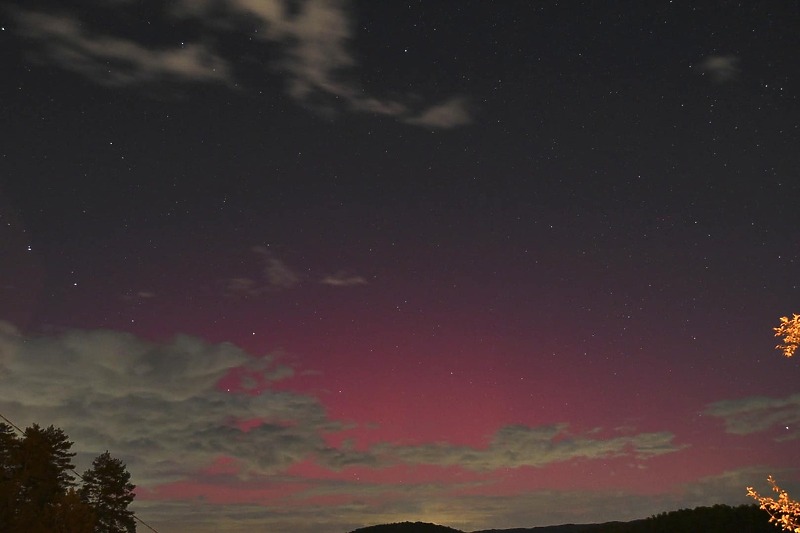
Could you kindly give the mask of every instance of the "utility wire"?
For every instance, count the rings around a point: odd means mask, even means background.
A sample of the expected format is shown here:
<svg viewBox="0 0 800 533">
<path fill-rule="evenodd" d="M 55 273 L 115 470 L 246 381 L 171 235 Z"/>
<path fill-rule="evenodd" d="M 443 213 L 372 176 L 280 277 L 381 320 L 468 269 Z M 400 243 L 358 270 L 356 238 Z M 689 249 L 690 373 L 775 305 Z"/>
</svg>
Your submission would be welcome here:
<svg viewBox="0 0 800 533">
<path fill-rule="evenodd" d="M 132 511 L 132 517 L 138 522 L 151 531 L 155 533 L 159 533 L 155 528 L 147 523 L 143 520 L 138 517 Z M 20 434 L 24 435 L 24 431 L 5 416 L 0 412 L 0 417 L 9 425 L 19 432 Z M 85 478 L 79 473 L 73 469 L 70 469 L 71 472 L 81 480 L 85 482 Z"/>
<path fill-rule="evenodd" d="M 0 414 L 0 417 L 12 427 L 22 434 L 24 434 L 24 431 L 12 422 L 7 418 L 4 415 Z"/>
</svg>

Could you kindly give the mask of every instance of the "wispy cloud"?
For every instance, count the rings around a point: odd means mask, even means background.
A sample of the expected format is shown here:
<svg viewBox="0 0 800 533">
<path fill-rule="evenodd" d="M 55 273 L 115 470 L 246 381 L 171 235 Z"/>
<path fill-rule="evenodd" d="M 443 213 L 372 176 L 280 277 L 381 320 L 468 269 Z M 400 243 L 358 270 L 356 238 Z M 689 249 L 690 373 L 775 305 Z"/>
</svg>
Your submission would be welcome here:
<svg viewBox="0 0 800 533">
<path fill-rule="evenodd" d="M 576 459 L 599 459 L 626 455 L 642 459 L 677 451 L 685 447 L 673 442 L 674 436 L 670 433 L 645 433 L 627 436 L 618 436 L 605 439 L 593 437 L 587 434 L 574 435 L 569 433 L 567 424 L 533 427 L 515 425 L 503 427 L 492 438 L 487 449 L 479 449 L 442 443 L 402 447 L 379 447 L 376 451 L 403 462 L 444 466 L 456 465 L 471 470 L 490 470 L 502 468 L 516 468 L 526 466 L 538 467 Z"/>
<path fill-rule="evenodd" d="M 293 371 L 270 356 L 254 358 L 231 344 L 210 344 L 194 337 L 178 335 L 170 342 L 153 343 L 123 332 L 75 330 L 49 336 L 25 337 L 8 324 L 0 322 L 0 411 L 25 425 L 35 422 L 60 426 L 75 440 L 78 451 L 89 455 L 111 448 L 136 470 L 139 483 L 150 484 L 191 476 L 223 456 L 239 461 L 243 473 L 271 475 L 310 458 L 322 467 L 335 470 L 356 464 L 378 468 L 399 464 L 453 466 L 475 471 L 545 465 L 577 459 L 589 460 L 620 456 L 643 459 L 679 450 L 670 433 L 648 433 L 613 436 L 605 439 L 589 434 L 571 434 L 566 425 L 531 427 L 510 425 L 497 430 L 486 450 L 443 443 L 407 446 L 384 443 L 362 451 L 346 446 L 335 448 L 326 444 L 323 433 L 344 429 L 343 423 L 329 419 L 322 405 L 312 396 L 271 389 L 270 384 L 293 375 Z M 219 383 L 234 372 L 245 380 L 232 392 L 220 389 Z M 255 420 L 259 422 L 244 431 L 238 423 Z M 263 386 L 251 388 L 247 380 Z"/>
<path fill-rule="evenodd" d="M 300 281 L 299 275 L 283 261 L 277 257 L 265 246 L 258 245 L 250 248 L 251 252 L 257 255 L 261 264 L 261 277 L 257 279 L 246 277 L 233 277 L 226 280 L 224 286 L 225 293 L 232 296 L 243 296 L 252 297 L 279 290 L 294 288 Z"/>
<path fill-rule="evenodd" d="M 274 473 L 312 456 L 322 465 L 335 469 L 351 463 L 371 464 L 369 457 L 353 450 L 332 448 L 325 444 L 322 433 L 343 427 L 328 418 L 324 409 L 314 397 L 270 389 L 269 384 L 292 375 L 291 370 L 269 356 L 254 358 L 231 344 L 209 344 L 191 336 L 178 336 L 166 343 L 151 343 L 129 334 L 112 331 L 71 331 L 55 336 L 25 337 L 5 322 L 0 329 L 0 411 L 24 426 L 35 422 L 63 427 L 75 442 L 80 456 L 91 456 L 108 449 L 128 463 L 142 486 L 190 477 L 222 456 L 236 459 L 243 473 Z M 259 394 L 229 392 L 218 388 L 218 383 L 233 371 L 264 384 Z M 259 424 L 245 431 L 238 426 L 239 421 L 259 420 Z"/>
<path fill-rule="evenodd" d="M 131 40 L 98 33 L 90 33 L 82 21 L 69 14 L 53 14 L 31 11 L 18 10 L 13 12 L 22 34 L 39 45 L 42 56 L 63 68 L 83 75 L 97 83 L 108 85 L 127 85 L 162 81 L 213 82 L 232 83 L 232 76 L 227 62 L 202 43 L 189 43 L 184 46 L 162 48 L 148 47 Z"/>
<path fill-rule="evenodd" d="M 239 57 L 220 45 L 233 34 L 246 34 L 249 39 L 266 44 L 278 44 L 279 48 L 261 49 L 263 54 L 272 58 L 268 68 L 285 76 L 287 93 L 300 103 L 327 113 L 367 113 L 394 118 L 407 124 L 443 129 L 458 127 L 473 122 L 464 95 L 455 95 L 438 104 L 422 103 L 410 96 L 388 99 L 369 94 L 358 81 L 358 62 L 352 48 L 354 37 L 353 6 L 345 0 L 312 0 L 294 3 L 281 0 L 178 0 L 160 13 L 158 24 L 189 23 L 196 38 L 157 46 L 127 35 L 115 35 L 111 26 L 96 28 L 86 18 L 69 11 L 68 7 L 48 13 L 27 9 L 11 10 L 21 34 L 31 42 L 40 59 L 85 76 L 94 82 L 106 85 L 152 84 L 173 81 L 201 83 L 222 83 L 232 88 L 241 86 L 236 72 L 241 68 Z M 116 2 L 114 9 L 131 17 L 136 17 L 134 2 Z"/>
<path fill-rule="evenodd" d="M 245 277 L 235 277 L 225 280 L 224 285 L 224 291 L 227 296 L 232 296 L 254 297 L 266 293 L 265 287 L 254 279 Z"/>
<path fill-rule="evenodd" d="M 738 57 L 731 55 L 709 55 L 696 65 L 697 69 L 701 75 L 707 76 L 713 81 L 717 83 L 723 83 L 732 81 L 738 78 L 740 71 L 738 67 L 739 61 Z"/>
<path fill-rule="evenodd" d="M 352 5 L 344 0 L 313 0 L 295 4 L 291 10 L 288 3 L 277 0 L 230 0 L 226 6 L 233 12 L 244 13 L 262 23 L 256 36 L 260 40 L 282 43 L 287 51 L 278 67 L 289 75 L 288 93 L 301 102 L 332 112 L 341 110 L 363 112 L 398 118 L 405 123 L 437 128 L 450 128 L 471 123 L 471 117 L 464 106 L 465 98 L 457 97 L 442 104 L 419 108 L 410 105 L 411 97 L 406 102 L 378 98 L 369 94 L 355 80 L 355 69 L 359 68 L 351 47 L 353 38 Z M 220 5 L 186 0 L 182 4 L 182 12 L 207 19 L 213 15 L 211 8 Z"/>
<path fill-rule="evenodd" d="M 280 505 L 209 505 L 205 502 L 172 502 L 140 501 L 142 513 L 160 523 L 171 524 L 203 533 L 222 530 L 238 533 L 261 529 L 307 533 L 322 531 L 347 531 L 374 524 L 421 520 L 445 525 L 467 531 L 542 526 L 551 524 L 639 519 L 668 510 L 725 502 L 732 505 L 748 503 L 743 488 L 761 475 L 759 469 L 745 469 L 708 477 L 675 490 L 666 488 L 648 495 L 621 490 L 538 490 L 500 496 L 464 494 L 439 484 L 409 484 L 391 486 L 345 482 L 332 482 L 323 492 L 333 495 L 349 495 L 342 501 L 326 505 L 292 505 L 293 497 L 281 501 Z M 300 491 L 295 496 L 301 499 L 310 493 Z M 556 505 L 552 502 L 569 502 L 569 505 Z"/>
<path fill-rule="evenodd" d="M 459 97 L 454 97 L 440 104 L 432 106 L 423 110 L 416 115 L 404 119 L 404 122 L 411 124 L 436 128 L 452 128 L 468 124 L 472 122 L 472 117 L 470 112 L 469 112 L 466 99 Z"/>
<path fill-rule="evenodd" d="M 368 284 L 367 280 L 362 276 L 351 274 L 345 271 L 340 271 L 334 274 L 326 276 L 321 279 L 320 283 L 336 287 L 347 287 Z"/>
<path fill-rule="evenodd" d="M 256 256 L 260 265 L 261 273 L 258 277 L 239 276 L 228 278 L 224 283 L 225 293 L 231 296 L 237 296 L 254 297 L 281 290 L 291 289 L 298 286 L 302 280 L 300 275 L 284 261 L 280 259 L 266 246 L 257 245 L 250 248 L 250 252 Z M 318 280 L 320 284 L 336 287 L 350 287 L 368 284 L 367 278 L 345 270 L 340 270 L 333 274 L 324 276 Z"/>
<path fill-rule="evenodd" d="M 299 281 L 299 276 L 282 261 L 274 256 L 266 247 L 260 246 L 253 246 L 251 251 L 261 256 L 264 266 L 263 272 L 266 283 L 271 287 L 285 289 L 295 286 Z"/>
<path fill-rule="evenodd" d="M 156 293 L 150 290 L 139 290 L 137 291 L 128 291 L 124 293 L 121 297 L 122 300 L 130 302 L 141 302 L 154 299 L 157 296 Z"/>
<path fill-rule="evenodd" d="M 759 396 L 748 397 L 734 400 L 725 400 L 713 403 L 706 407 L 705 414 L 721 418 L 725 424 L 726 431 L 731 434 L 744 435 L 763 432 L 778 428 L 786 430 L 778 440 L 791 440 L 800 439 L 800 394 L 794 394 L 784 398 L 775 398 Z"/>
</svg>

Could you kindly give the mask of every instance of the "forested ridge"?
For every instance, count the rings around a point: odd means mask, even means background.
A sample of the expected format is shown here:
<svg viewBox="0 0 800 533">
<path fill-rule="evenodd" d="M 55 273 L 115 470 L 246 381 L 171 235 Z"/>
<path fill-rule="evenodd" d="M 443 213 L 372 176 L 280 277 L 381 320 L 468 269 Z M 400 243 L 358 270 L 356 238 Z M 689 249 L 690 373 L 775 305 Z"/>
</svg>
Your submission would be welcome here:
<svg viewBox="0 0 800 533">
<path fill-rule="evenodd" d="M 715 505 L 710 507 L 700 507 L 661 513 L 647 518 L 626 522 L 612 522 L 592 524 L 567 524 L 532 528 L 492 529 L 477 531 L 472 533 L 774 533 L 778 531 L 774 525 L 768 522 L 769 516 L 755 505 L 744 505 L 733 507 L 726 505 Z M 464 533 L 456 529 L 434 524 L 418 522 L 399 523 L 378 525 L 357 529 L 350 533 Z"/>
</svg>

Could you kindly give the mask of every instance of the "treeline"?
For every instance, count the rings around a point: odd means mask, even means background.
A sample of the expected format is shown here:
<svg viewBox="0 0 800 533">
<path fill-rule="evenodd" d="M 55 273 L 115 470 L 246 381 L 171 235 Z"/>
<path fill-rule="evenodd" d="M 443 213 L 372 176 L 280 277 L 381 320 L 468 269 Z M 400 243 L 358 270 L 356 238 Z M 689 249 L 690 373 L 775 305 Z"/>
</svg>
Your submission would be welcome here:
<svg viewBox="0 0 800 533">
<path fill-rule="evenodd" d="M 76 453 L 70 451 L 73 444 L 62 430 L 52 426 L 45 428 L 35 425 L 28 427 L 20 437 L 11 426 L 0 422 L 0 531 L 4 533 L 131 533 L 136 531 L 136 519 L 128 507 L 134 498 L 134 485 L 130 483 L 130 474 L 123 463 L 106 452 L 96 458 L 89 469 L 81 475 L 75 476 L 72 459 Z"/>
<path fill-rule="evenodd" d="M 628 522 L 617 522 L 597 525 L 596 528 L 588 529 L 586 533 L 674 533 L 678 532 L 687 533 L 776 533 L 775 525 L 769 523 L 769 515 L 755 505 L 743 505 L 734 507 L 719 504 L 708 507 L 700 507 L 661 513 L 645 519 Z"/>
<path fill-rule="evenodd" d="M 500 530 L 488 530 L 507 533 L 733 533 L 773 533 L 777 531 L 774 525 L 769 523 L 769 515 L 755 505 L 743 505 L 734 507 L 719 504 L 709 507 L 700 507 L 661 513 L 648 518 L 624 522 L 613 522 L 593 524 L 565 525 L 524 529 Z"/>
<path fill-rule="evenodd" d="M 420 522 L 402 522 L 398 523 L 392 523 L 365 527 L 354 530 L 350 533 L 464 533 L 459 530 L 444 526 L 430 523 Z"/>
<path fill-rule="evenodd" d="M 700 507 L 692 509 L 684 509 L 655 515 L 637 524 L 631 524 L 633 529 L 624 530 L 624 533 L 672 533 L 678 531 L 686 532 L 725 533 L 735 532 L 740 533 L 775 533 L 777 530 L 774 524 L 769 523 L 769 515 L 756 505 L 744 505 L 733 507 L 725 505 L 715 505 L 710 507 Z"/>
</svg>

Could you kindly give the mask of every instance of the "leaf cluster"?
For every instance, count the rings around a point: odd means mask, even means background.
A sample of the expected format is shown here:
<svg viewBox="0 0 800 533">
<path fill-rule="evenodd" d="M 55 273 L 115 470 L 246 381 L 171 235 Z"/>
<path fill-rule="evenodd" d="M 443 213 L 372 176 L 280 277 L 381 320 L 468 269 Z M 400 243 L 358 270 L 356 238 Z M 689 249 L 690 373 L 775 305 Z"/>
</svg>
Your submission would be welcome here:
<svg viewBox="0 0 800 533">
<path fill-rule="evenodd" d="M 783 342 L 774 347 L 786 357 L 792 357 L 800 345 L 800 315 L 794 313 L 791 319 L 785 316 L 780 318 L 780 323 L 778 327 L 773 328 L 775 332 L 775 337 L 782 337 Z"/>
<path fill-rule="evenodd" d="M 747 487 L 747 494 L 758 502 L 761 509 L 766 511 L 770 514 L 769 522 L 778 525 L 781 529 L 795 533 L 800 533 L 800 502 L 791 499 L 787 492 L 779 487 L 773 477 L 769 475 L 768 479 L 773 491 L 778 494 L 777 499 L 772 497 L 762 496 L 751 487 Z"/>
</svg>

